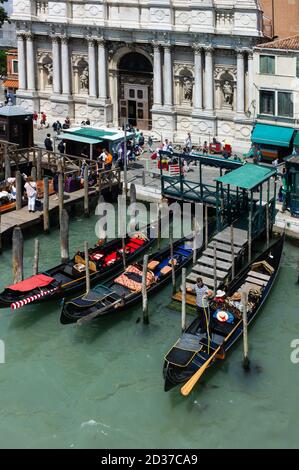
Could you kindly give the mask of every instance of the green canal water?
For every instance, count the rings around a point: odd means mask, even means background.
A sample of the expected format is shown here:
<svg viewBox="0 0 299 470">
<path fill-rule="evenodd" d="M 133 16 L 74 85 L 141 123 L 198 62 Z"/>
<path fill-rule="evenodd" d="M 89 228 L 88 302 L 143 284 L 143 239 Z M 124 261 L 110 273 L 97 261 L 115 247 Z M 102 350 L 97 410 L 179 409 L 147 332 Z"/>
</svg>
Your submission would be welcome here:
<svg viewBox="0 0 299 470">
<path fill-rule="evenodd" d="M 246 375 L 241 367 L 242 343 L 238 344 L 225 361 L 205 376 L 203 381 L 187 398 L 181 397 L 178 388 L 166 394 L 163 390 L 162 369 L 163 357 L 180 333 L 180 314 L 168 308 L 171 292 L 169 286 L 150 300 L 150 326 L 135 321 L 142 316 L 140 306 L 117 317 L 82 327 L 59 325 L 59 304 L 32 305 L 13 313 L 9 309 L 0 311 L 0 338 L 5 344 L 5 363 L 0 365 L 0 448 L 241 448 L 277 447 L 290 448 L 299 447 L 298 429 L 299 411 L 298 403 L 299 365 L 291 362 L 291 341 L 299 337 L 299 287 L 296 283 L 297 275 L 298 246 L 286 242 L 282 267 L 271 297 L 249 332 L 250 356 L 253 370 Z M 81 248 L 83 238 L 93 244 L 95 217 L 88 219 L 78 218 L 71 223 L 71 252 Z M 41 248 L 40 268 L 44 269 L 59 263 L 59 232 L 54 230 L 50 236 L 40 236 Z M 0 257 L 0 290 L 11 281 L 11 250 L 6 250 Z M 34 237 L 27 236 L 25 244 L 25 275 L 31 274 Z"/>
</svg>

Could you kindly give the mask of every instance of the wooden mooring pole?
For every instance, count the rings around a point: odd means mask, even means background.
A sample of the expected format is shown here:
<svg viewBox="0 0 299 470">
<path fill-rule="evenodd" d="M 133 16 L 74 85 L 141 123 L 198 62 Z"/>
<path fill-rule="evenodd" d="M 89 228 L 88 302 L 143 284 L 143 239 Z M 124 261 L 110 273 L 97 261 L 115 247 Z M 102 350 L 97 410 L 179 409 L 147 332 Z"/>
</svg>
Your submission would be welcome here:
<svg viewBox="0 0 299 470">
<path fill-rule="evenodd" d="M 270 241 L 270 225 L 269 208 L 269 204 L 267 203 L 265 207 L 266 209 L 266 233 L 267 243 L 267 247 L 269 247 Z"/>
<path fill-rule="evenodd" d="M 44 187 L 43 206 L 43 228 L 45 233 L 49 233 L 50 229 L 49 207 L 49 181 L 48 177 L 44 177 Z"/>
<path fill-rule="evenodd" d="M 23 280 L 23 237 L 22 233 L 21 228 L 17 226 L 13 229 L 12 243 L 12 257 L 13 279 L 13 283 L 15 284 Z"/>
<path fill-rule="evenodd" d="M 161 204 L 157 203 L 157 234 L 158 250 L 160 250 L 161 246 L 161 210 L 160 205 Z"/>
<path fill-rule="evenodd" d="M 143 323 L 145 324 L 149 324 L 148 308 L 147 287 L 146 283 L 147 279 L 148 261 L 148 255 L 144 255 L 143 262 L 142 284 L 142 299 L 143 319 Z"/>
<path fill-rule="evenodd" d="M 31 171 L 31 176 L 33 181 L 36 182 L 37 180 L 37 168 L 34 166 L 32 166 Z"/>
<path fill-rule="evenodd" d="M 170 253 L 172 273 L 172 283 L 173 293 L 175 293 L 176 289 L 175 271 L 174 255 L 173 246 L 173 234 L 170 234 L 169 243 L 170 241 Z"/>
<path fill-rule="evenodd" d="M 60 221 L 60 240 L 61 258 L 61 262 L 64 263 L 68 261 L 69 259 L 69 216 L 65 208 L 64 210 L 63 208 Z"/>
<path fill-rule="evenodd" d="M 231 243 L 231 253 L 232 271 L 232 279 L 234 279 L 235 275 L 235 260 L 234 243 L 234 230 L 233 223 L 230 227 Z"/>
<path fill-rule="evenodd" d="M 205 208 L 205 247 L 207 250 L 208 244 L 208 238 L 209 237 L 208 230 L 208 207 L 206 203 Z"/>
<path fill-rule="evenodd" d="M 89 217 L 90 214 L 89 209 L 89 194 L 88 175 L 88 168 L 87 164 L 84 168 L 84 215 L 85 217 Z"/>
<path fill-rule="evenodd" d="M 243 343 L 244 351 L 243 366 L 245 370 L 249 370 L 250 366 L 250 363 L 248 355 L 248 349 L 249 351 L 248 342 L 248 319 L 247 315 L 248 307 L 248 295 L 247 291 L 243 291 L 242 294 L 242 301 L 243 329 Z"/>
<path fill-rule="evenodd" d="M 1 228 L 1 213 L 0 215 L 0 255 L 2 252 L 2 243 Z"/>
<path fill-rule="evenodd" d="M 90 278 L 89 261 L 88 244 L 88 243 L 86 240 L 84 243 L 85 261 L 86 279 L 86 293 L 88 294 L 90 291 Z"/>
<path fill-rule="evenodd" d="M 10 160 L 9 156 L 8 145 L 6 144 L 4 144 L 3 153 L 4 151 L 4 155 L 5 173 L 5 180 L 7 180 L 7 178 L 11 177 L 11 171 Z"/>
<path fill-rule="evenodd" d="M 16 173 L 16 210 L 20 210 L 22 207 L 22 176 L 19 170 Z"/>
<path fill-rule="evenodd" d="M 181 320 L 181 324 L 182 332 L 184 332 L 186 328 L 186 268 L 182 268 L 182 301 Z"/>
<path fill-rule="evenodd" d="M 216 295 L 217 285 L 217 246 L 215 241 L 213 244 L 213 253 L 214 251 L 213 263 L 214 281 L 214 291 Z"/>
<path fill-rule="evenodd" d="M 37 179 L 38 181 L 42 180 L 42 150 L 43 149 L 39 148 L 37 154 L 36 166 L 37 172 Z"/>
<path fill-rule="evenodd" d="M 39 258 L 40 245 L 39 244 L 39 239 L 35 239 L 34 248 L 34 256 L 33 271 L 33 275 L 37 275 L 38 274 Z"/>
<path fill-rule="evenodd" d="M 63 211 L 64 203 L 64 178 L 63 173 L 60 172 L 58 176 L 58 189 L 59 207 L 59 223 L 61 223 L 62 209 Z"/>
<path fill-rule="evenodd" d="M 252 211 L 251 209 L 249 213 L 248 226 L 248 260 L 249 264 L 251 262 L 252 254 Z"/>
<path fill-rule="evenodd" d="M 197 261 L 197 228 L 197 223 L 195 217 L 193 217 L 193 265 L 195 265 Z"/>
</svg>

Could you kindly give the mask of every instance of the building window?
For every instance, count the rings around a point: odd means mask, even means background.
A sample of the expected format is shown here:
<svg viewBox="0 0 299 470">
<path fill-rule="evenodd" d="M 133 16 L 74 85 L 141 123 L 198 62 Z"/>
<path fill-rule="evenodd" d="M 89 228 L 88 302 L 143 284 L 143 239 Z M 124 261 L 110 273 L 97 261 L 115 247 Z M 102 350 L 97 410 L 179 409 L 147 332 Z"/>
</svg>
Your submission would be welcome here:
<svg viewBox="0 0 299 470">
<path fill-rule="evenodd" d="M 264 91 L 260 91 L 260 114 L 274 115 L 275 113 L 275 92 L 273 91 L 268 91 L 262 90 Z"/>
<path fill-rule="evenodd" d="M 286 92 L 278 92 L 278 116 L 287 117 L 293 117 L 293 97 L 292 93 Z"/>
<path fill-rule="evenodd" d="M 18 61 L 16 60 L 12 60 L 12 74 L 18 74 Z"/>
<path fill-rule="evenodd" d="M 262 74 L 275 75 L 275 56 L 269 56 L 263 55 L 265 56 L 260 56 L 260 73 Z"/>
</svg>

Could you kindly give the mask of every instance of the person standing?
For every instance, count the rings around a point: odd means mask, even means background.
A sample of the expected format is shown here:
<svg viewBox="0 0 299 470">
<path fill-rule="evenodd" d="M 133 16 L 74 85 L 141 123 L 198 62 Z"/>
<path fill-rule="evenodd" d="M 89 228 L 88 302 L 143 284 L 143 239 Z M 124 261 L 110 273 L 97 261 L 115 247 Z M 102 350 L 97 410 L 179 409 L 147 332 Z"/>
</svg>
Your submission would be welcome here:
<svg viewBox="0 0 299 470">
<path fill-rule="evenodd" d="M 44 141 L 44 144 L 47 151 L 49 151 L 53 152 L 53 140 L 51 139 L 51 135 L 48 133 Z"/>
<path fill-rule="evenodd" d="M 191 153 L 192 148 L 192 144 L 191 133 L 189 133 L 188 132 L 187 137 L 185 141 L 185 147 L 188 154 Z"/>
<path fill-rule="evenodd" d="M 65 152 L 66 145 L 64 140 L 62 139 L 58 145 L 58 147 L 57 147 L 59 152 L 61 153 L 59 154 L 64 154 Z"/>
<path fill-rule="evenodd" d="M 193 289 L 188 287 L 187 290 L 189 292 L 195 293 L 196 297 L 196 309 L 199 316 L 199 323 L 200 329 L 202 333 L 209 333 L 210 328 L 210 320 L 209 301 L 209 297 L 213 294 L 204 283 L 201 277 L 198 277 L 195 285 Z"/>
<path fill-rule="evenodd" d="M 37 196 L 36 184 L 31 177 L 27 177 L 26 184 L 25 182 L 24 189 L 25 189 L 28 200 L 28 208 L 29 212 L 35 212 L 36 194 Z"/>
</svg>

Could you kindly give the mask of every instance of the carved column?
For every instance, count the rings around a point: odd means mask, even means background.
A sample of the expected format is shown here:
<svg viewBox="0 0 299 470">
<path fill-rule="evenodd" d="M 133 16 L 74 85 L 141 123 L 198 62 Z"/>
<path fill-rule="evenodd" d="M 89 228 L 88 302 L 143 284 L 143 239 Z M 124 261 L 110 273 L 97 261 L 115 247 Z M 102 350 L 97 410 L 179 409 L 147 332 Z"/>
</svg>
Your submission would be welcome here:
<svg viewBox="0 0 299 470">
<path fill-rule="evenodd" d="M 88 39 L 88 51 L 89 73 L 89 96 L 93 98 L 96 98 L 97 94 L 96 77 L 96 57 L 95 42 L 92 38 Z"/>
<path fill-rule="evenodd" d="M 105 101 L 107 98 L 107 57 L 106 52 L 105 41 L 103 40 L 99 40 L 98 43 L 98 78 L 99 98 Z"/>
<path fill-rule="evenodd" d="M 25 39 L 23 34 L 19 33 L 17 34 L 18 54 L 18 73 L 19 85 L 19 89 L 22 90 L 26 89 L 27 82 L 26 79 L 26 67 L 25 46 Z"/>
<path fill-rule="evenodd" d="M 154 44 L 154 78 L 153 76 L 154 84 L 154 105 L 161 106 L 162 104 L 162 80 L 161 59 L 161 52 L 160 45 L 158 44 Z"/>
<path fill-rule="evenodd" d="M 70 78 L 70 68 L 69 47 L 69 38 L 65 36 L 61 38 L 61 51 L 62 73 L 62 92 L 65 94 L 70 95 L 71 93 Z"/>
<path fill-rule="evenodd" d="M 26 56 L 27 70 L 27 86 L 28 90 L 33 91 L 35 91 L 36 86 L 35 85 L 35 64 L 34 49 L 33 38 L 33 34 L 29 33 L 30 34 L 26 34 L 26 52 L 27 58 Z"/>
<path fill-rule="evenodd" d="M 244 114 L 245 108 L 245 96 L 244 77 L 245 73 L 244 62 L 244 52 L 242 51 L 237 51 L 237 113 L 242 114 Z"/>
<path fill-rule="evenodd" d="M 60 47 L 59 40 L 57 36 L 53 36 L 52 39 L 52 46 L 53 68 L 53 91 L 56 95 L 61 93 L 61 78 L 60 57 Z"/>
<path fill-rule="evenodd" d="M 214 107 L 214 88 L 213 65 L 213 47 L 209 47 L 205 49 L 205 109 L 208 111 L 213 111 Z"/>
<path fill-rule="evenodd" d="M 250 52 L 248 54 L 248 108 L 252 114 L 253 108 L 252 110 L 253 92 L 254 82 L 253 63 L 253 54 L 254 53 Z"/>
<path fill-rule="evenodd" d="M 202 110 L 203 105 L 202 80 L 202 48 L 195 44 L 194 49 L 194 110 Z"/>
<path fill-rule="evenodd" d="M 164 46 L 164 105 L 170 107 L 174 106 L 173 105 L 173 80 L 172 59 L 172 55 L 171 46 L 167 45 L 168 46 Z"/>
</svg>

